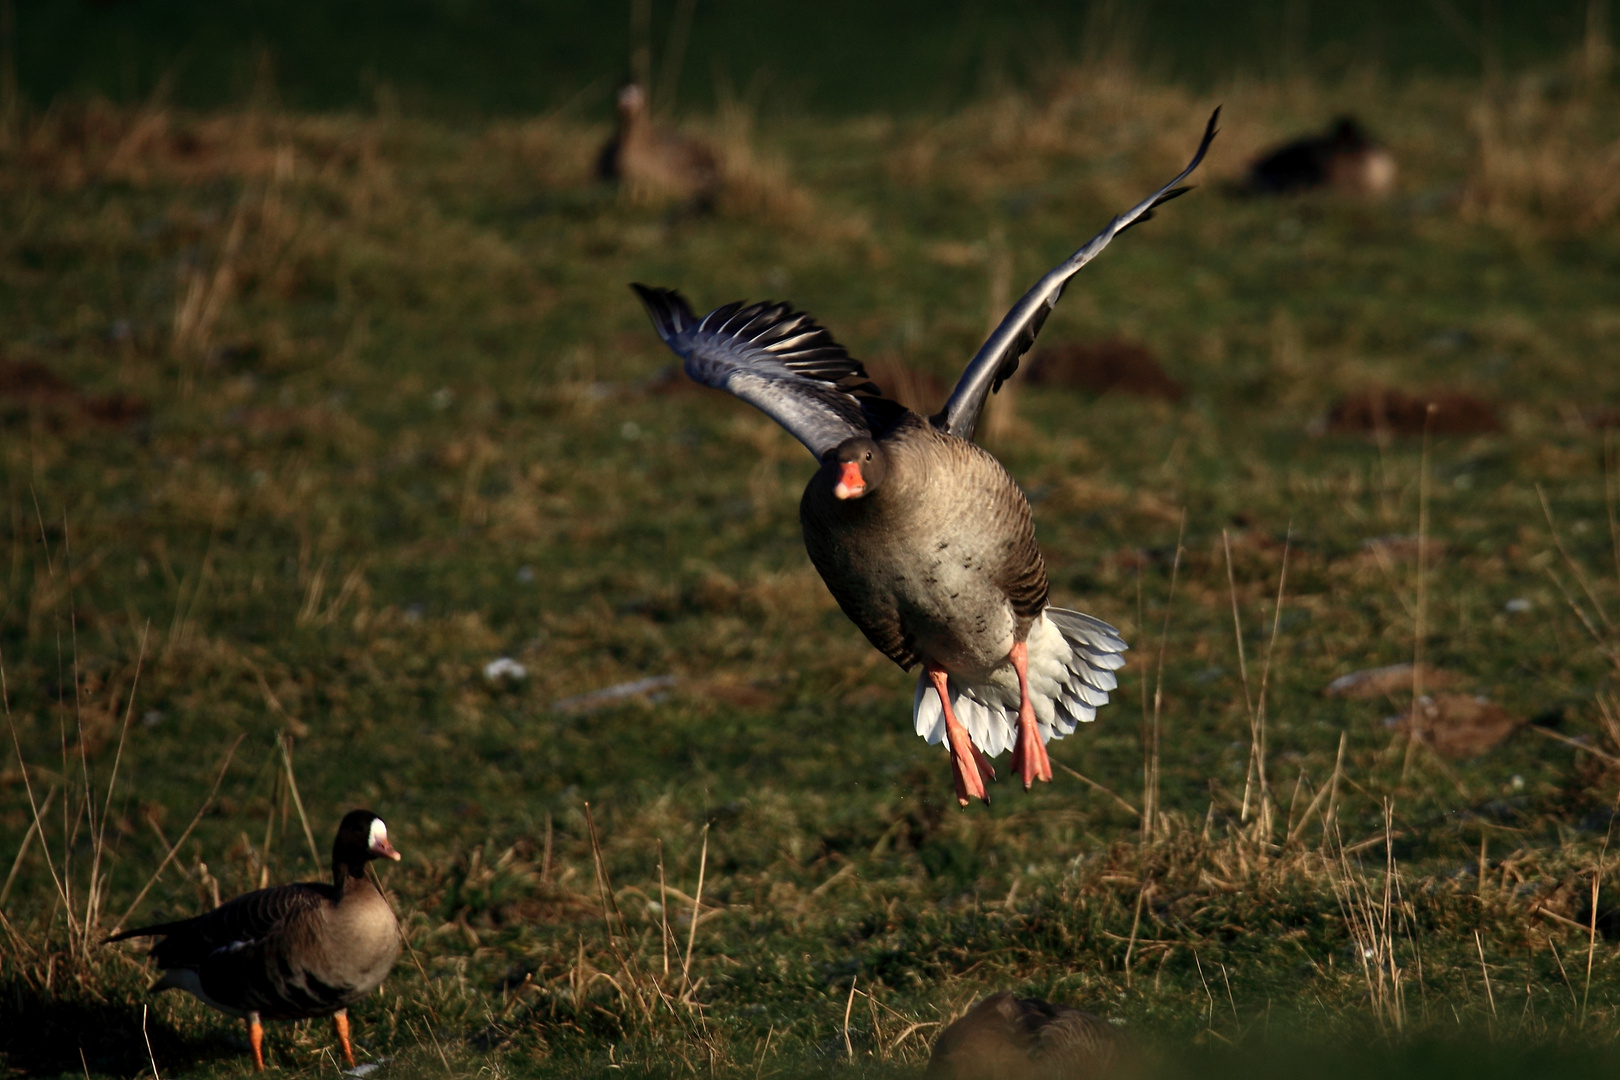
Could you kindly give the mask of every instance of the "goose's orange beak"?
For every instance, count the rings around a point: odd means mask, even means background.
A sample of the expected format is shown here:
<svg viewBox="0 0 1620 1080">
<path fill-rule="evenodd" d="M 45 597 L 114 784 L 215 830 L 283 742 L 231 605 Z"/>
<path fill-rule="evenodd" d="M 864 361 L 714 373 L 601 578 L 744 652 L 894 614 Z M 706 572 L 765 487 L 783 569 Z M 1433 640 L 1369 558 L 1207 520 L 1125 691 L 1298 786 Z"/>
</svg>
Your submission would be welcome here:
<svg viewBox="0 0 1620 1080">
<path fill-rule="evenodd" d="M 865 494 L 866 486 L 858 462 L 843 462 L 841 466 L 842 472 L 839 480 L 834 488 L 834 494 L 838 499 L 843 500 L 860 497 Z"/>
</svg>

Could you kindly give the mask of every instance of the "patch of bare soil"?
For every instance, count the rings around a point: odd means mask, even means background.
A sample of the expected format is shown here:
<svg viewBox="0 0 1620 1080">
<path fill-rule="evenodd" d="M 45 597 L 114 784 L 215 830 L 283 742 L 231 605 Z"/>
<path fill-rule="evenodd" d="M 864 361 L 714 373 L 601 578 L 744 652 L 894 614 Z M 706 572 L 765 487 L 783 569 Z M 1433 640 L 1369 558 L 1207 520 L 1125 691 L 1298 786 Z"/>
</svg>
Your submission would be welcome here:
<svg viewBox="0 0 1620 1080">
<path fill-rule="evenodd" d="M 1493 404 L 1471 394 L 1443 389 L 1414 394 L 1383 387 L 1374 386 L 1347 395 L 1333 404 L 1327 417 L 1327 430 L 1335 433 L 1421 435 L 1427 430 L 1435 435 L 1468 435 L 1494 433 L 1503 431 L 1503 425 Z"/>
<path fill-rule="evenodd" d="M 1139 344 L 1117 339 L 1086 342 L 1060 342 L 1037 352 L 1030 363 L 1027 378 L 1032 385 L 1063 387 L 1097 395 L 1117 391 L 1179 403 L 1185 396 L 1185 389 L 1168 374 L 1150 350 Z"/>
<path fill-rule="evenodd" d="M 84 419 L 111 426 L 119 426 L 145 417 L 149 411 L 148 406 L 138 398 L 126 394 L 96 395 L 86 394 L 45 365 L 37 362 L 0 360 L 0 424 L 20 420 L 35 412 L 41 413 L 52 426 L 59 427 Z"/>
</svg>

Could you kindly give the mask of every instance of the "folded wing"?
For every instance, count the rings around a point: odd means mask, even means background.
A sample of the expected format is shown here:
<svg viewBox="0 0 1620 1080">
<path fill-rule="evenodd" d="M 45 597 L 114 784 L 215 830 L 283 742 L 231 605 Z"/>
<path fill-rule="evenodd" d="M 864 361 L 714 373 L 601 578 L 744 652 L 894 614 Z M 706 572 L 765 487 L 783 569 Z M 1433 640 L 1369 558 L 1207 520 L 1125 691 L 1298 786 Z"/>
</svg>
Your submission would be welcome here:
<svg viewBox="0 0 1620 1080">
<path fill-rule="evenodd" d="M 682 296 L 673 290 L 632 284 L 664 342 L 683 359 L 685 372 L 696 382 L 728 392 L 765 412 L 810 450 L 818 460 L 849 437 L 879 434 L 899 407 L 881 398 L 878 388 L 868 380 L 864 367 L 809 316 L 780 303 L 727 304 L 698 319 Z"/>
<path fill-rule="evenodd" d="M 1188 191 L 1177 186 L 1200 164 L 1217 132 L 1218 107 L 1211 116 L 1198 149 L 1188 166 L 1172 180 L 1130 210 L 1114 219 L 1103 231 L 1051 271 L 1020 299 L 977 353 L 964 372 L 943 410 L 931 419 L 935 426 L 964 439 L 972 440 L 986 398 L 1017 370 L 1020 358 L 1029 349 L 1070 279 L 1127 227 L 1151 217 L 1153 208 Z"/>
<path fill-rule="evenodd" d="M 287 923 L 320 906 L 324 897 L 318 885 L 294 884 L 273 887 L 239 896 L 208 912 L 188 920 L 125 931 L 108 939 L 112 941 L 151 936 L 165 938 L 152 949 L 152 954 L 162 968 L 195 967 L 216 953 L 247 948 L 280 931 Z"/>
</svg>

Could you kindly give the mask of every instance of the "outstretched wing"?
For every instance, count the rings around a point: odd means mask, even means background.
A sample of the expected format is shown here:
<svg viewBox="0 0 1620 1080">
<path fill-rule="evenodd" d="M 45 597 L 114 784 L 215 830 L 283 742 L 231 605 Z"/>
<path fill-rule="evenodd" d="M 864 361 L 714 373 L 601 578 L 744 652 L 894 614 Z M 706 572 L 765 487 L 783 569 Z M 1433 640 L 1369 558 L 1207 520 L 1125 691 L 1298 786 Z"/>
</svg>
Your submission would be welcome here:
<svg viewBox="0 0 1620 1080">
<path fill-rule="evenodd" d="M 683 360 L 685 373 L 698 383 L 726 391 L 764 411 L 809 449 L 818 459 L 850 437 L 879 434 L 884 420 L 899 407 L 882 399 L 877 387 L 868 380 L 864 367 L 811 318 L 780 303 L 726 304 L 698 320 L 679 292 L 632 283 L 663 341 Z"/>
<path fill-rule="evenodd" d="M 1031 347 L 1044 322 L 1060 298 L 1069 280 L 1126 228 L 1150 218 L 1154 208 L 1190 190 L 1176 186 L 1198 167 L 1216 134 L 1219 107 L 1210 118 L 1196 154 L 1181 173 L 1135 207 L 1112 220 L 1106 229 L 1048 273 L 1012 308 L 967 367 L 942 411 L 930 420 L 935 426 L 961 438 L 971 440 L 987 397 L 1017 370 L 1020 358 Z"/>
</svg>

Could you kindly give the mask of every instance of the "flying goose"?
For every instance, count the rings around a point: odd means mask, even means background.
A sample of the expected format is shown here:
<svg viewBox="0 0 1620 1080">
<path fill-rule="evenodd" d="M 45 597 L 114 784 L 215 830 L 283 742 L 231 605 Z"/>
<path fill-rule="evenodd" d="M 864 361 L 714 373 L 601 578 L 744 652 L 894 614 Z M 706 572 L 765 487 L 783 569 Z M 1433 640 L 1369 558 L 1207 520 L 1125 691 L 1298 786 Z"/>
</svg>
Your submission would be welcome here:
<svg viewBox="0 0 1620 1080">
<path fill-rule="evenodd" d="M 308 882 L 277 886 L 241 895 L 206 913 L 190 919 L 124 931 L 107 939 L 111 942 L 138 937 L 163 937 L 150 951 L 163 973 L 151 990 L 180 988 L 222 1012 L 246 1019 L 256 1070 L 264 1070 L 262 1019 L 301 1019 L 332 1014 L 345 1063 L 355 1065 L 346 1010 L 380 985 L 394 964 L 400 949 L 400 930 L 389 904 L 366 874 L 366 864 L 374 858 L 401 858 L 389 842 L 384 821 L 368 810 L 353 810 L 343 818 L 332 849 L 333 884 Z"/>
<path fill-rule="evenodd" d="M 1104 1076 L 1117 1075 L 1130 1052 L 1125 1040 L 1103 1018 L 1078 1009 L 1033 998 L 1020 999 L 1006 990 L 985 998 L 942 1032 L 934 1047 L 925 1076 L 927 1080 L 1099 1080 Z"/>
<path fill-rule="evenodd" d="M 836 601 L 873 644 L 905 670 L 922 664 L 912 713 L 917 734 L 949 748 L 958 802 L 989 801 L 985 784 L 995 776 L 987 758 L 1012 748 L 1011 769 L 1029 786 L 1052 775 L 1044 742 L 1070 733 L 1106 703 L 1127 646 L 1112 627 L 1085 614 L 1048 606 L 1048 582 L 1027 499 L 1000 463 L 972 440 L 984 403 L 1015 371 L 1070 279 L 1122 231 L 1188 189 L 1177 186 L 1202 160 L 1216 132 L 1217 108 L 1188 167 L 1044 276 L 1009 312 L 967 367 L 941 412 L 926 419 L 881 396 L 862 365 L 809 316 L 780 303 L 727 304 L 698 319 L 680 293 L 634 284 L 658 332 L 697 383 L 723 389 L 764 411 L 807 447 L 822 465 L 802 495 L 800 518 L 808 554 Z"/>
</svg>

